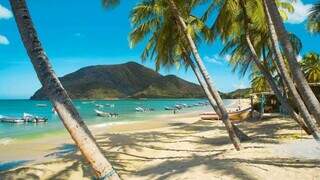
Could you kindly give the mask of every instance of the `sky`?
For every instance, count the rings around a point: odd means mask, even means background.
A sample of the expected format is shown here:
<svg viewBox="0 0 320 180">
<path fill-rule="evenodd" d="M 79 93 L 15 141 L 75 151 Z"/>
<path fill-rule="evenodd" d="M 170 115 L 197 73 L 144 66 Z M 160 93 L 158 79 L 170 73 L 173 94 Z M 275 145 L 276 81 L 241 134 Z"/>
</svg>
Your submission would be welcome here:
<svg viewBox="0 0 320 180">
<path fill-rule="evenodd" d="M 118 8 L 105 10 L 102 6 L 100 0 L 89 1 L 83 0 L 28 0 L 27 2 L 35 26 L 37 30 L 43 46 L 58 76 L 62 76 L 77 70 L 82 67 L 100 64 L 118 64 L 130 61 L 135 61 L 142 64 L 140 56 L 145 44 L 142 43 L 133 49 L 129 47 L 128 35 L 132 28 L 129 18 L 130 11 L 139 0 L 122 1 Z M 37 78 L 29 59 L 23 46 L 10 8 L 9 0 L 0 0 L 0 99 L 23 99 L 28 98 L 41 86 Z M 220 41 L 210 45 L 201 45 L 199 48 L 200 53 L 216 87 L 221 91 L 225 92 L 229 92 L 238 88 L 244 88 L 250 86 L 250 79 L 247 77 L 241 77 L 236 73 L 231 73 L 231 68 L 228 64 L 229 55 L 222 57 L 218 55 L 223 46 Z M 303 46 L 301 56 L 307 52 L 314 51 L 319 52 L 320 48 L 319 43 L 320 37 L 307 32 L 305 22 L 309 9 L 315 1 L 311 0 L 297 0 L 294 4 L 295 10 L 294 14 L 289 14 L 289 18 L 286 22 L 286 26 L 288 30 L 295 33 L 302 40 Z M 178 69 L 174 67 L 170 69 L 163 69 L 159 72 L 165 75 L 170 74 L 174 74 L 189 81 L 196 82 L 196 78 L 190 69 L 187 71 L 183 68 Z M 154 64 L 150 61 L 143 63 L 147 67 L 154 69 Z"/>
</svg>

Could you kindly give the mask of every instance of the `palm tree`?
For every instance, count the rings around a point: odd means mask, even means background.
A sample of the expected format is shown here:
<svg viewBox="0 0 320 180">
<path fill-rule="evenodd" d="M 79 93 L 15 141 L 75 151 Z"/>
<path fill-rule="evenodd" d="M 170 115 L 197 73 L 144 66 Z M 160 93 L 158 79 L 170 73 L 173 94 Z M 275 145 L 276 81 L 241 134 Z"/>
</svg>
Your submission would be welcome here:
<svg viewBox="0 0 320 180">
<path fill-rule="evenodd" d="M 320 83 L 320 55 L 314 52 L 311 52 L 303 56 L 301 63 L 302 69 L 309 84 L 310 83 Z"/>
<path fill-rule="evenodd" d="M 284 79 L 285 82 L 294 98 L 295 101 L 300 111 L 305 118 L 305 121 L 308 127 L 314 131 L 312 135 L 313 135 L 316 140 L 320 140 L 320 133 L 316 125 L 315 125 L 311 116 L 308 112 L 306 105 L 308 103 L 304 103 L 295 86 L 295 85 L 290 77 L 289 72 L 286 67 L 285 60 L 282 54 L 280 49 L 278 37 L 276 33 L 275 27 L 271 18 L 271 13 L 270 15 L 269 10 L 266 5 L 265 1 L 263 1 L 264 3 L 264 8 L 267 20 L 268 20 L 268 27 L 270 31 L 270 35 L 272 43 L 272 47 L 274 52 L 276 56 L 277 63 L 279 67 L 281 75 Z M 290 42 L 289 41 L 292 51 L 292 52 L 295 57 L 296 51 L 295 53 L 293 49 Z"/>
<path fill-rule="evenodd" d="M 199 40 L 199 37 L 195 29 L 203 32 L 200 34 L 205 34 L 210 32 L 210 30 L 205 28 L 201 22 L 196 20 L 196 18 L 190 15 L 192 3 L 185 4 L 181 1 L 178 7 L 183 7 L 182 9 L 188 23 L 188 27 L 182 18 L 184 28 L 181 28 L 181 23 L 179 23 L 179 18 L 173 14 L 178 11 L 173 1 L 174 9 L 170 8 L 172 4 L 169 4 L 165 1 L 157 0 L 159 1 L 144 1 L 136 7 L 134 9 L 131 16 L 131 20 L 135 27 L 130 36 L 131 42 L 133 46 L 149 35 L 151 34 L 145 49 L 142 54 L 142 58 L 143 60 L 150 56 L 156 54 L 155 61 L 157 68 L 162 65 L 169 65 L 176 64 L 180 59 L 184 59 L 184 64 L 190 65 L 199 80 L 199 75 L 202 77 L 205 70 L 202 62 L 202 68 L 198 68 L 200 63 L 191 63 L 190 55 L 197 53 L 193 39 Z M 219 94 L 212 93 L 213 88 L 208 81 L 199 81 L 207 94 L 210 102 L 217 112 L 223 114 L 220 108 L 223 104 Z M 237 150 L 240 149 L 239 139 L 238 139 L 230 121 L 229 121 L 227 113 L 222 119 L 225 124 L 230 137 Z M 191 50 L 190 41 L 192 44 L 194 52 Z M 220 101 L 215 105 L 219 97 L 221 101 Z M 201 74 L 196 74 L 198 69 Z M 187 28 L 188 33 L 185 32 Z M 197 70 L 194 70 L 196 66 Z M 215 108 L 216 105 L 219 108 Z"/>
<path fill-rule="evenodd" d="M 281 51 L 280 50 L 280 43 L 285 55 L 288 59 L 288 63 L 290 67 L 296 86 L 300 93 L 303 100 L 307 106 L 308 109 L 314 117 L 319 126 L 320 124 L 320 104 L 318 100 L 312 90 L 308 84 L 307 80 L 306 80 L 299 64 L 296 57 L 296 54 L 289 40 L 288 34 L 285 28 L 281 17 L 276 4 L 273 0 L 263 0 L 264 6 L 265 11 L 269 29 L 270 29 L 271 37 L 279 62 L 283 64 L 282 60 L 277 52 Z"/>
<path fill-rule="evenodd" d="M 316 2 L 318 3 L 315 3 L 313 7 L 311 8 L 310 13 L 308 17 L 308 23 L 307 25 L 310 32 L 315 33 L 319 33 L 320 31 L 320 2 Z"/>
<path fill-rule="evenodd" d="M 25 47 L 36 72 L 39 79 L 55 109 L 56 109 L 61 120 L 82 153 L 85 158 L 90 164 L 96 174 L 100 178 L 105 178 L 117 180 L 119 177 L 102 153 L 93 136 L 79 115 L 67 93 L 60 82 L 52 68 L 48 58 L 39 40 L 26 4 L 24 0 L 10 0 L 11 5 L 20 34 Z"/>
<path fill-rule="evenodd" d="M 312 132 L 306 126 L 299 116 L 294 111 L 286 98 L 282 94 L 278 86 L 270 72 L 266 66 L 268 64 L 266 61 L 265 49 L 270 49 L 268 43 L 268 36 L 264 21 L 258 18 L 259 16 L 263 16 L 263 10 L 260 2 L 260 7 L 258 1 L 247 1 L 251 5 L 246 5 L 242 2 L 226 1 L 221 6 L 219 13 L 212 29 L 217 35 L 219 34 L 222 40 L 226 42 L 227 41 L 226 45 L 222 53 L 225 53 L 231 50 L 232 54 L 230 63 L 234 60 L 239 64 L 247 69 L 253 60 L 255 65 L 266 79 L 277 98 L 290 115 L 296 120 L 301 127 L 309 134 Z M 306 121 L 310 121 L 311 118 L 307 111 L 305 111 L 306 116 L 303 116 Z M 263 62 L 260 61 L 261 53 L 263 58 Z M 248 14 L 246 9 L 251 7 L 251 8 Z M 272 57 L 271 51 L 269 51 L 270 56 Z"/>
<path fill-rule="evenodd" d="M 266 76 L 263 76 L 259 71 L 257 72 L 252 73 L 251 87 L 253 92 L 265 92 L 270 91 L 270 87 L 268 82 L 265 77 Z"/>
</svg>

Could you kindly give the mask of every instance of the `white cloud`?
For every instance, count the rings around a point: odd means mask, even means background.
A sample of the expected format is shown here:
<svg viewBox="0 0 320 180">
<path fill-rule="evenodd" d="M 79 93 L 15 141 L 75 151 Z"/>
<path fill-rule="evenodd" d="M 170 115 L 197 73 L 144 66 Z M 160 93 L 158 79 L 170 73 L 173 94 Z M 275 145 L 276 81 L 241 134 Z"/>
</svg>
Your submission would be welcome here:
<svg viewBox="0 0 320 180">
<path fill-rule="evenodd" d="M 8 45 L 11 43 L 9 41 L 5 36 L 1 35 L 0 36 L 0 45 Z"/>
<path fill-rule="evenodd" d="M 211 63 L 220 65 L 224 62 L 227 61 L 227 62 L 229 61 L 231 57 L 230 55 L 220 56 L 217 54 L 216 54 L 212 56 L 205 56 L 204 59 L 205 61 Z"/>
<path fill-rule="evenodd" d="M 302 60 L 302 56 L 300 54 L 296 56 L 298 62 L 301 62 Z"/>
<path fill-rule="evenodd" d="M 298 24 L 304 22 L 307 18 L 309 11 L 312 6 L 312 4 L 304 4 L 301 0 L 297 0 L 293 2 L 292 3 L 292 4 L 294 8 L 294 12 L 292 13 L 288 13 L 288 18 L 286 22 L 289 23 L 294 24 Z"/>
<path fill-rule="evenodd" d="M 235 84 L 232 86 L 236 89 L 244 89 L 248 87 L 242 82 L 241 82 L 237 84 Z"/>
<path fill-rule="evenodd" d="M 13 15 L 12 15 L 11 11 L 6 8 L 0 4 L 0 19 L 8 19 L 12 18 Z"/>
<path fill-rule="evenodd" d="M 224 56 L 225 61 L 229 62 L 231 58 L 231 55 L 228 54 Z"/>
</svg>

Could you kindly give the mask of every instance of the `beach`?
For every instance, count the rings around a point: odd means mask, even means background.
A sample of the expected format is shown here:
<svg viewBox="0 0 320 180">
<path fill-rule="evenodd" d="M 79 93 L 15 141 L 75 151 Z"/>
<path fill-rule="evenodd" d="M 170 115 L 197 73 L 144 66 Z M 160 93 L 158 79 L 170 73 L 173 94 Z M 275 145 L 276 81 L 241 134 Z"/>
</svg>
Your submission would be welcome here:
<svg viewBox="0 0 320 180">
<path fill-rule="evenodd" d="M 174 115 L 164 115 L 156 117 L 152 120 L 127 124 L 116 124 L 108 127 L 100 126 L 90 127 L 105 155 L 110 161 L 122 179 L 320 179 L 320 147 L 309 136 L 305 135 L 292 119 L 283 117 L 269 117 L 258 120 L 252 119 L 241 123 L 237 126 L 250 136 L 251 140 L 242 143 L 242 151 L 236 151 L 229 140 L 222 121 L 204 121 L 199 118 L 199 111 Z M 56 137 L 46 137 L 34 141 L 1 146 L 0 153 L 1 157 L 14 162 L 9 169 L 0 172 L 1 179 L 91 179 L 94 175 L 89 167 L 68 136 L 63 135 Z M 28 153 L 31 159 L 24 159 Z M 311 148 L 301 148 L 307 146 Z"/>
</svg>

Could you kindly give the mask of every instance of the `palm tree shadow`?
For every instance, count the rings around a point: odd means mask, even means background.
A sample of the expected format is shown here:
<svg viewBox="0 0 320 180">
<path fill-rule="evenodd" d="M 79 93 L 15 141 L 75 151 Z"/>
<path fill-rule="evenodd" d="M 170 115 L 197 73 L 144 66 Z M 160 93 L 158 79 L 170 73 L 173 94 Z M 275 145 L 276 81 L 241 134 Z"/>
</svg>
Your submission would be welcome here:
<svg viewBox="0 0 320 180">
<path fill-rule="evenodd" d="M 155 131 L 127 133 L 112 133 L 95 136 L 102 151 L 119 174 L 125 177 L 135 176 L 143 178 L 160 179 L 169 179 L 177 175 L 185 173 L 191 169 L 200 166 L 205 166 L 207 171 L 214 172 L 230 175 L 239 179 L 256 179 L 251 174 L 238 167 L 241 165 L 252 166 L 260 168 L 265 165 L 281 167 L 306 168 L 319 168 L 319 161 L 313 160 L 301 160 L 297 161 L 290 159 L 280 158 L 276 159 L 270 158 L 251 159 L 237 158 L 223 158 L 224 154 L 233 151 L 222 124 L 218 125 L 210 122 L 198 121 L 190 125 L 180 123 L 176 124 L 172 123 L 170 130 L 164 131 L 155 130 Z M 82 177 L 91 178 L 94 174 L 88 164 L 77 150 L 76 146 L 72 144 L 64 144 L 59 147 L 55 148 L 52 153 L 47 155 L 48 158 L 55 158 L 55 160 L 40 164 L 50 167 L 51 164 L 61 164 L 64 168 L 51 174 L 48 179 L 68 179 L 71 174 L 80 172 Z M 278 143 L 277 137 L 284 134 L 279 131 L 282 129 L 296 129 L 295 124 L 284 121 L 270 123 L 266 120 L 249 122 L 237 125 L 254 139 L 248 143 L 243 143 L 244 150 L 251 148 L 258 149 L 264 147 L 251 145 L 250 143 Z M 46 168 L 38 168 L 27 167 L 1 173 L 0 176 L 9 179 L 16 174 L 20 174 L 22 178 L 40 179 L 39 173 L 47 170 Z M 187 143 L 195 146 L 189 149 L 178 147 L 177 143 Z M 208 138 L 200 133 L 214 134 Z M 144 167 L 143 163 L 152 163 L 152 166 Z M 143 164 L 138 168 L 136 164 Z"/>
</svg>

